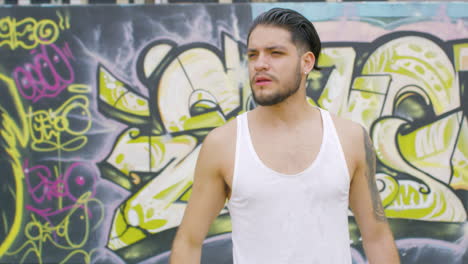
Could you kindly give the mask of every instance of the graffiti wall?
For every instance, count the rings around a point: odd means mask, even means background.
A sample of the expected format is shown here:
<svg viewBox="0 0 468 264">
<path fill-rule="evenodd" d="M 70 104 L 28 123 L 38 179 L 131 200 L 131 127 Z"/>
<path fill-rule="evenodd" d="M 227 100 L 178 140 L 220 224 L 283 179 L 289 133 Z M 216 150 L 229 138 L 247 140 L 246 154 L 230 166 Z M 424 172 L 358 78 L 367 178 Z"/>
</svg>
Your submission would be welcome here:
<svg viewBox="0 0 468 264">
<path fill-rule="evenodd" d="M 0 13 L 0 263 L 167 263 L 170 247 L 190 195 L 195 163 L 204 138 L 208 132 L 254 107 L 246 71 L 246 35 L 253 17 L 274 6 L 267 4 L 207 5 L 26 7 L 1 7 Z M 286 3 L 274 5 L 297 9 L 315 23 L 323 42 L 323 51 L 318 65 L 324 70 L 310 74 L 307 83 L 308 102 L 338 115 L 358 122 L 368 129 L 377 152 L 377 183 L 403 263 L 468 263 L 468 91 L 468 3 L 412 3 Z M 203 263 L 232 263 L 229 211 L 223 209 L 211 227 L 204 246 Z M 359 232 L 351 212 L 349 216 L 353 263 L 366 263 Z"/>
</svg>

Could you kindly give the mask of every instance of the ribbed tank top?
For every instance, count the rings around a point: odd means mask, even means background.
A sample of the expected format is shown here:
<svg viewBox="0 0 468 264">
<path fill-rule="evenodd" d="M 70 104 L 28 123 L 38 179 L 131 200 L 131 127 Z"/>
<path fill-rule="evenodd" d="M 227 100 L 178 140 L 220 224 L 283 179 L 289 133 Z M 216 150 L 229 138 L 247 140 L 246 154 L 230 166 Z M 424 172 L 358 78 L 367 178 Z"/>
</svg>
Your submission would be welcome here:
<svg viewBox="0 0 468 264">
<path fill-rule="evenodd" d="M 323 137 L 317 157 L 307 169 L 294 175 L 282 174 L 266 166 L 257 155 L 251 140 L 246 113 L 237 116 L 237 139 L 231 198 L 227 204 L 231 217 L 234 264 L 300 264 L 304 263 L 351 264 L 350 242 L 348 227 L 348 199 L 350 179 L 346 162 L 339 139 L 330 115 L 327 111 L 319 108 L 322 117 Z"/>
</svg>

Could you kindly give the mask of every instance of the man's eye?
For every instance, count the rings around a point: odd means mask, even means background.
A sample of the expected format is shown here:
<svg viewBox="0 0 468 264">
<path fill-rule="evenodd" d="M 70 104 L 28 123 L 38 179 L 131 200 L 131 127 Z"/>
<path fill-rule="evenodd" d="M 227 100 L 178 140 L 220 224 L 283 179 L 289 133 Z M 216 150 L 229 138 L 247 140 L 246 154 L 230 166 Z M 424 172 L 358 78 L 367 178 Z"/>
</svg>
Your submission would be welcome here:
<svg viewBox="0 0 468 264">
<path fill-rule="evenodd" d="M 257 54 L 248 54 L 248 58 L 254 58 L 256 55 Z"/>
</svg>

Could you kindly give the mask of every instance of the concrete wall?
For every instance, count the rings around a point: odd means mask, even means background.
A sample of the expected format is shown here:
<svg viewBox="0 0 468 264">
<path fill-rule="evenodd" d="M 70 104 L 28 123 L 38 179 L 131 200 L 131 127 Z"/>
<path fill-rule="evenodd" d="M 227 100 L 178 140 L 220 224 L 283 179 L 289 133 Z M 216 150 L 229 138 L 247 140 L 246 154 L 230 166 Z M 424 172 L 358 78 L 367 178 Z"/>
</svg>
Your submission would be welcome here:
<svg viewBox="0 0 468 264">
<path fill-rule="evenodd" d="M 307 85 L 310 102 L 336 114 L 359 122 L 369 130 L 377 152 L 377 181 L 381 196 L 404 263 L 468 263 L 467 194 L 468 190 L 468 3 L 328 3 L 203 5 L 37 7 L 0 7 L 0 263 L 166 263 L 171 243 L 184 211 L 190 192 L 195 162 L 202 142 L 209 131 L 253 107 L 245 64 L 246 33 L 253 17 L 274 6 L 289 7 L 300 11 L 315 23 L 323 42 L 323 50 L 319 64 L 324 70 L 310 75 Z M 229 214 L 224 209 L 211 228 L 203 256 L 204 263 L 232 263 Z M 350 213 L 350 235 L 354 263 L 366 263 L 357 227 Z"/>
</svg>

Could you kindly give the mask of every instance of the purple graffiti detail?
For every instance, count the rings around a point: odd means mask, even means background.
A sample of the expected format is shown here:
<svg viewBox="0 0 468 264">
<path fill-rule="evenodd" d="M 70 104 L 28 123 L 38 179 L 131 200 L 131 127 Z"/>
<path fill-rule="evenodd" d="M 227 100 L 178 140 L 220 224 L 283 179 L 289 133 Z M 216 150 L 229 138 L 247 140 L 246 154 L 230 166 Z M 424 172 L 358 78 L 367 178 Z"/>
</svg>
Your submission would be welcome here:
<svg viewBox="0 0 468 264">
<path fill-rule="evenodd" d="M 408 238 L 397 240 L 395 241 L 401 256 L 402 263 L 448 263 L 459 264 L 466 263 L 464 255 L 468 253 L 467 240 L 466 235 L 454 242 L 445 241 L 429 238 Z"/>
<path fill-rule="evenodd" d="M 81 186 L 85 184 L 85 182 L 84 177 L 80 176 L 76 178 L 75 182 L 79 185 Z"/>
<path fill-rule="evenodd" d="M 37 214 L 49 222 L 51 222 L 50 217 L 60 214 L 78 207 L 84 208 L 83 204 L 77 204 L 77 202 L 86 191 L 91 191 L 89 198 L 93 198 L 95 194 L 95 188 L 94 184 L 97 176 L 93 174 L 90 181 L 82 175 L 80 169 L 86 168 L 85 164 L 78 162 L 74 163 L 68 167 L 64 173 L 54 177 L 50 168 L 43 165 L 38 165 L 29 167 L 29 161 L 26 160 L 23 167 L 27 189 L 30 194 L 32 199 L 36 204 L 41 205 L 46 204 L 45 208 L 38 208 L 33 205 L 26 205 L 26 209 Z M 49 201 L 56 201 L 60 198 L 63 202 L 63 206 L 57 208 L 50 207 Z M 88 215 L 92 217 L 90 210 Z"/>
<path fill-rule="evenodd" d="M 41 51 L 33 50 L 29 52 L 34 55 L 33 62 L 25 64 L 24 67 L 20 66 L 16 67 L 13 72 L 13 76 L 20 93 L 24 98 L 35 102 L 44 97 L 52 98 L 57 96 L 59 94 L 69 85 L 74 82 L 75 76 L 72 66 L 68 58 L 74 59 L 73 55 L 67 42 L 62 49 L 54 44 L 46 46 L 41 44 L 39 48 Z"/>
</svg>

